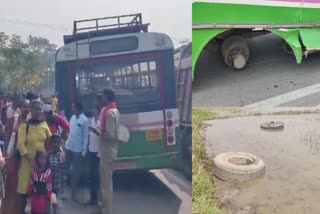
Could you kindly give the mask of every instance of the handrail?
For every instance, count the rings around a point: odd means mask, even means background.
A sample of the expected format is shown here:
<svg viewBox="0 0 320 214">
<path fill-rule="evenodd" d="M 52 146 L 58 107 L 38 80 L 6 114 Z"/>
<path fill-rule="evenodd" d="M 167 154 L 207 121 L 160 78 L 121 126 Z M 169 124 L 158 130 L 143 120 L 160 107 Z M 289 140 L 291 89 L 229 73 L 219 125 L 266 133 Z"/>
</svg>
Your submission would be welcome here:
<svg viewBox="0 0 320 214">
<path fill-rule="evenodd" d="M 133 14 L 127 15 L 115 16 L 99 18 L 89 19 L 74 21 L 73 34 L 75 34 L 79 33 L 79 31 L 89 30 L 93 30 L 94 29 L 97 31 L 107 29 L 115 29 L 125 27 L 142 26 L 142 14 L 140 13 L 138 14 Z M 91 26 L 87 27 L 79 27 L 79 24 L 87 23 L 88 24 L 93 22 L 95 23 Z M 113 21 L 113 24 L 106 24 L 100 25 L 99 21 L 105 21 L 108 20 Z M 131 16 L 132 20 L 130 21 L 126 21 L 122 22 L 123 18 L 130 18 Z"/>
</svg>

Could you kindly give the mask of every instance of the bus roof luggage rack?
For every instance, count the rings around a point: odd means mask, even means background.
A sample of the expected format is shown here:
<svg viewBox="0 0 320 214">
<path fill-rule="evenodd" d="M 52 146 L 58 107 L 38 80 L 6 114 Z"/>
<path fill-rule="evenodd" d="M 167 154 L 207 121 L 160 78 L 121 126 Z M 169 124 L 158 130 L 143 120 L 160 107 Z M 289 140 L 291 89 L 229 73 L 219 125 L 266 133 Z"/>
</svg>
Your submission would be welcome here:
<svg viewBox="0 0 320 214">
<path fill-rule="evenodd" d="M 64 43 L 66 44 L 83 39 L 88 39 L 88 34 L 92 38 L 102 36 L 121 34 L 131 33 L 148 32 L 149 23 L 145 24 L 142 23 L 142 14 L 133 14 L 129 15 L 115 16 L 109 17 L 99 18 L 74 21 L 73 34 L 71 35 L 64 35 Z M 81 24 L 85 26 L 85 27 L 78 26 Z M 102 22 L 107 22 L 110 24 L 102 23 Z"/>
</svg>

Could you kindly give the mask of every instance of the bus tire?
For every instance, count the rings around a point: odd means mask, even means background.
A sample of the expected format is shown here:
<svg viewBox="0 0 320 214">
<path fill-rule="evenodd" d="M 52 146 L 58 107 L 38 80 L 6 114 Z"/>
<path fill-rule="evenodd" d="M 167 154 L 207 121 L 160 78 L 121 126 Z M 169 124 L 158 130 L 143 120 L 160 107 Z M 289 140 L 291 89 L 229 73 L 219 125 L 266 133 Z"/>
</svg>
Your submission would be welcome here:
<svg viewBox="0 0 320 214">
<path fill-rule="evenodd" d="M 193 179 L 192 178 L 192 147 L 191 143 L 188 143 L 187 145 L 187 149 L 183 165 L 184 165 L 183 168 L 184 166 L 183 172 L 184 170 L 184 176 L 189 180 Z M 187 141 L 189 141 L 188 139 Z M 191 136 L 190 137 L 191 139 Z"/>
<path fill-rule="evenodd" d="M 186 178 L 191 181 L 192 179 L 192 166 L 190 166 L 190 165 L 185 163 L 184 166 L 183 173 L 185 178 Z"/>
<path fill-rule="evenodd" d="M 180 138 L 182 145 L 182 170 L 184 175 L 187 179 L 191 180 L 192 176 L 192 134 L 191 136 L 192 129 L 187 127 L 185 127 L 181 129 Z"/>
<path fill-rule="evenodd" d="M 261 129 L 268 130 L 280 130 L 284 129 L 284 123 L 280 121 L 268 121 L 270 122 L 266 122 L 260 125 Z"/>
<path fill-rule="evenodd" d="M 265 171 L 265 164 L 262 159 L 254 155 L 248 153 L 238 152 L 228 152 L 217 155 L 214 159 L 214 173 L 217 178 L 221 180 L 234 183 L 243 182 L 259 177 L 263 175 Z"/>
<path fill-rule="evenodd" d="M 240 36 L 231 36 L 229 37 L 223 41 L 221 48 L 222 55 L 226 64 L 231 67 L 236 68 L 234 69 L 240 70 L 245 67 L 246 63 L 249 58 L 249 48 L 247 44 L 245 39 Z"/>
<path fill-rule="evenodd" d="M 284 52 L 291 55 L 294 54 L 292 49 L 288 43 L 284 40 L 282 42 L 282 48 Z"/>
<path fill-rule="evenodd" d="M 209 42 L 208 43 L 205 47 L 204 49 L 210 53 L 213 54 L 218 53 L 221 47 L 221 42 L 217 40 L 214 39 Z"/>
</svg>

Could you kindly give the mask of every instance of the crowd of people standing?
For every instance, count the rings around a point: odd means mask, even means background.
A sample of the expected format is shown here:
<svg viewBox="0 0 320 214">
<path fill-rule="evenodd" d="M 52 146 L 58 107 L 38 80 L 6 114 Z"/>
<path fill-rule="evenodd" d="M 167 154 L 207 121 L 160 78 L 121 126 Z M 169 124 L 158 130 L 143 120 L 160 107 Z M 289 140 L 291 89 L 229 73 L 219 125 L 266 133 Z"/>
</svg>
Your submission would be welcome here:
<svg viewBox="0 0 320 214">
<path fill-rule="evenodd" d="M 24 213 L 43 214 L 52 213 L 59 214 L 63 213 L 62 200 L 68 200 L 65 196 L 65 191 L 67 172 L 71 172 L 70 176 L 71 200 L 80 204 L 77 198 L 79 183 L 82 176 L 81 171 L 83 158 L 89 159 L 89 167 L 90 193 L 91 199 L 85 204 L 98 205 L 98 195 L 101 195 L 101 214 L 111 214 L 112 210 L 113 190 L 112 176 L 113 172 L 112 162 L 116 157 L 119 144 L 118 136 L 119 132 L 119 112 L 114 101 L 115 94 L 112 88 L 104 89 L 103 95 L 98 98 L 98 104 L 92 113 L 93 117 L 89 118 L 84 114 L 82 102 L 74 102 L 72 106 L 73 115 L 68 123 L 63 114 L 58 112 L 58 101 L 56 96 L 46 97 L 38 96 L 34 93 L 30 92 L 25 95 L 9 92 L 6 96 L 0 92 L 0 110 L 1 114 L 0 133 L 0 196 L 1 214 L 19 214 Z"/>
</svg>

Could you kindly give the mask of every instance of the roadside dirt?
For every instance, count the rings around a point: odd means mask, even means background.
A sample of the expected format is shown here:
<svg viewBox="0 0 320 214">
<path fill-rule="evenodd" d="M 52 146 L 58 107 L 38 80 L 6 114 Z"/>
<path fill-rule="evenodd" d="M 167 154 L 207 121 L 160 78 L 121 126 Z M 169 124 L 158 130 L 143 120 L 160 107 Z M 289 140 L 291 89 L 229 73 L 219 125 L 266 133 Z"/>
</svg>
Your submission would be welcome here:
<svg viewBox="0 0 320 214">
<path fill-rule="evenodd" d="M 296 109 L 286 110 L 282 109 L 263 111 L 259 113 L 245 109 L 235 110 L 234 108 L 220 112 L 216 109 L 212 111 L 219 115 L 220 119 L 206 122 L 209 126 L 206 131 L 206 145 L 209 156 L 214 151 L 215 154 L 232 151 L 247 152 L 258 156 L 263 159 L 266 164 L 266 172 L 265 176 L 259 179 L 245 183 L 239 184 L 231 184 L 216 180 L 218 191 L 217 197 L 219 202 L 219 206 L 229 208 L 231 214 L 280 213 L 320 213 L 320 205 L 317 199 L 320 198 L 320 130 L 320 117 L 318 109 Z M 260 126 L 262 123 L 271 120 L 283 121 L 285 125 L 284 130 L 279 132 L 273 132 L 261 130 Z"/>
</svg>

